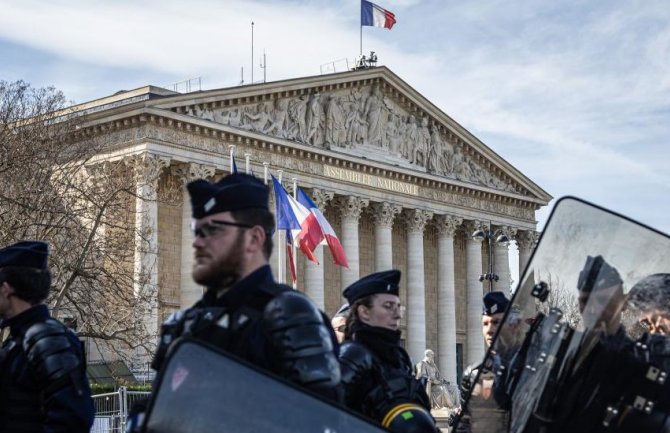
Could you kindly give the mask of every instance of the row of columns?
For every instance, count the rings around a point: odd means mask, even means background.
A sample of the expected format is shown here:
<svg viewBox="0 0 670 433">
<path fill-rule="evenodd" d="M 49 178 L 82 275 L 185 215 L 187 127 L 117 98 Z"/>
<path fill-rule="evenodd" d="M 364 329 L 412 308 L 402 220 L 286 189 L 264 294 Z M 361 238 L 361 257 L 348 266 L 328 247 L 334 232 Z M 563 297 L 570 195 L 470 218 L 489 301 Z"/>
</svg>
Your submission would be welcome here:
<svg viewBox="0 0 670 433">
<path fill-rule="evenodd" d="M 332 202 L 341 209 L 341 228 L 340 239 L 349 259 L 349 268 L 340 268 L 342 290 L 361 277 L 359 270 L 359 247 L 358 226 L 363 209 L 368 206 L 372 209 L 375 237 L 375 271 L 381 271 L 393 268 L 392 230 L 394 221 L 403 219 L 407 227 L 407 350 L 413 360 L 417 361 L 423 358 L 426 346 L 424 251 L 424 230 L 431 220 L 435 225 L 438 233 L 438 344 L 439 368 L 447 380 L 456 382 L 456 298 L 454 237 L 458 229 L 462 228 L 468 235 L 484 225 L 478 221 L 464 221 L 460 217 L 449 215 L 435 215 L 429 211 L 417 209 L 409 209 L 404 212 L 402 206 L 390 202 L 371 203 L 366 199 L 354 196 L 334 196 L 319 189 L 313 189 L 312 196 L 323 213 L 328 202 Z M 468 364 L 478 362 L 483 358 L 485 348 L 481 328 L 481 320 L 483 285 L 479 280 L 483 267 L 481 242 L 467 235 L 466 247 L 467 347 L 466 360 Z M 305 286 L 307 294 L 314 300 L 320 308 L 324 308 L 324 268 L 306 260 Z M 494 271 L 501 277 L 493 289 L 505 291 L 509 295 L 510 279 L 508 246 L 496 245 L 494 252 Z M 535 232 L 506 230 L 512 233 L 519 244 L 519 261 L 521 271 L 527 262 L 536 238 Z M 321 245 L 315 252 L 321 263 L 323 256 L 323 251 Z"/>
<path fill-rule="evenodd" d="M 349 268 L 340 268 L 342 290 L 360 278 L 359 261 L 359 221 L 363 210 L 368 206 L 372 208 L 375 227 L 375 271 L 387 270 L 393 267 L 392 231 L 394 222 L 401 217 L 407 225 L 407 350 L 414 361 L 422 360 L 426 345 L 424 253 L 424 232 L 427 224 L 432 221 L 436 225 L 438 236 L 438 344 L 439 368 L 447 380 L 456 382 L 456 298 L 454 238 L 459 227 L 469 234 L 482 225 L 477 221 L 463 221 L 461 217 L 450 215 L 435 215 L 429 211 L 418 209 L 407 209 L 404 213 L 402 206 L 389 202 L 371 203 L 366 199 L 354 196 L 338 196 L 318 188 L 311 191 L 314 202 L 323 212 L 329 202 L 334 202 L 341 210 L 341 227 L 340 240 L 348 256 Z M 137 231 L 149 236 L 149 248 L 137 249 L 135 263 L 136 281 L 148 281 L 149 288 L 156 288 L 158 283 L 157 254 L 157 205 L 155 199 L 158 175 L 162 169 L 169 165 L 169 160 L 149 154 L 142 154 L 132 160 L 138 177 L 137 214 L 137 227 L 145 229 Z M 481 302 L 483 287 L 479 280 L 483 267 L 481 242 L 467 235 L 466 246 L 466 292 L 467 306 L 466 335 L 467 341 L 466 364 L 480 362 L 484 353 L 484 343 L 481 331 Z M 182 239 L 181 266 L 181 307 L 192 306 L 202 294 L 202 288 L 193 282 L 191 275 L 193 256 L 190 246 L 192 242 L 189 195 L 184 194 L 181 234 Z M 306 292 L 320 308 L 324 308 L 325 300 L 324 267 L 305 260 L 305 282 Z M 173 167 L 171 172 L 186 184 L 194 179 L 212 178 L 215 167 L 191 163 Z M 494 251 L 494 272 L 500 276 L 497 287 L 509 293 L 510 279 L 507 247 L 497 246 Z M 522 271 L 527 263 L 538 234 L 531 231 L 519 231 L 514 234 L 519 248 L 519 266 Z M 148 329 L 158 329 L 157 292 L 155 293 L 146 325 Z M 318 246 L 314 253 L 319 262 L 323 264 L 323 246 Z"/>
</svg>

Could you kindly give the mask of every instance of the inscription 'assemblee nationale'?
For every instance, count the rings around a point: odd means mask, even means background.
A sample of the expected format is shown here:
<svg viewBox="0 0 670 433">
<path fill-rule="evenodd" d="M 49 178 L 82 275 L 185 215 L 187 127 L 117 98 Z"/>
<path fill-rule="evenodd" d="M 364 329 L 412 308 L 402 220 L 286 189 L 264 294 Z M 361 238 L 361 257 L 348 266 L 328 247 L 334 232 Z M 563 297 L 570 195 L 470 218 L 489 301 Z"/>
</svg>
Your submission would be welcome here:
<svg viewBox="0 0 670 433">
<path fill-rule="evenodd" d="M 360 184 L 372 187 L 413 195 L 418 195 L 419 191 L 418 186 L 407 183 L 389 179 L 382 178 L 375 176 L 350 170 L 328 166 L 324 166 L 324 175 L 328 177 Z"/>
</svg>

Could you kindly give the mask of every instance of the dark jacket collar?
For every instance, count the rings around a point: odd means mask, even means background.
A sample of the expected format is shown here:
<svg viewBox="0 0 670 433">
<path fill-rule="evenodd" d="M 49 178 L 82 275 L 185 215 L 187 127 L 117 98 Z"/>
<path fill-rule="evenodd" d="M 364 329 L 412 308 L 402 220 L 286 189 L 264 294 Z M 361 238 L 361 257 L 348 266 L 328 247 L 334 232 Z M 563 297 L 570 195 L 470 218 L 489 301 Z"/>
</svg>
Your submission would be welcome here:
<svg viewBox="0 0 670 433">
<path fill-rule="evenodd" d="M 270 286 L 275 284 L 271 269 L 269 265 L 264 265 L 253 272 L 246 277 L 239 281 L 218 297 L 214 291 L 208 290 L 204 295 L 201 302 L 196 306 L 209 307 L 213 306 L 237 309 L 244 305 L 248 305 L 258 299 L 263 287 Z"/>
<path fill-rule="evenodd" d="M 44 320 L 50 317 L 50 314 L 47 305 L 43 304 L 38 304 L 19 314 L 9 319 L 4 320 L 2 323 L 2 328 L 9 326 L 10 328 L 11 335 L 21 335 L 30 325 Z"/>
</svg>

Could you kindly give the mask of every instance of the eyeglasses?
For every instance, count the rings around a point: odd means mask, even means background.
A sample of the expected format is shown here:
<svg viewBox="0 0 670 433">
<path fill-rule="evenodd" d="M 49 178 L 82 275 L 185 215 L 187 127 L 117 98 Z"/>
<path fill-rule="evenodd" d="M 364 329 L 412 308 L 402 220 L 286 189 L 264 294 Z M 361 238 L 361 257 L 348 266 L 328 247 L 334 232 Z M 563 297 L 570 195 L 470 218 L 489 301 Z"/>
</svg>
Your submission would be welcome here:
<svg viewBox="0 0 670 433">
<path fill-rule="evenodd" d="M 191 227 L 193 234 L 196 238 L 207 238 L 212 236 L 223 229 L 228 226 L 249 229 L 255 226 L 252 225 L 228 221 L 216 220 L 211 220 L 197 227 L 195 221 L 192 223 Z"/>
</svg>

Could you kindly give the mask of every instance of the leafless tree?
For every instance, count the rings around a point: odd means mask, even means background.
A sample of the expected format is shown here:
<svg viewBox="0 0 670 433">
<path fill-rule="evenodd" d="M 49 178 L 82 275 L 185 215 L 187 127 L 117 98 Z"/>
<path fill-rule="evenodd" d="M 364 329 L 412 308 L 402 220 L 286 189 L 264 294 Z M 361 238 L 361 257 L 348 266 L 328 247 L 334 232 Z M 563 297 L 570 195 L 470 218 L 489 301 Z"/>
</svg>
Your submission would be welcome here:
<svg viewBox="0 0 670 433">
<path fill-rule="evenodd" d="M 121 161 L 108 160 L 103 157 L 107 144 L 103 134 L 98 136 L 82 134 L 80 130 L 86 119 L 85 112 L 69 106 L 62 93 L 53 88 L 37 89 L 22 81 L 0 83 L 0 246 L 26 239 L 46 240 L 51 246 L 50 268 L 53 275 L 52 289 L 48 302 L 55 317 L 76 319 L 78 335 L 125 356 L 140 347 L 150 351 L 155 339 L 155 329 L 145 329 L 144 319 L 159 288 L 147 286 L 147 270 L 138 273 L 134 268 L 136 248 L 150 248 L 147 231 L 139 232 L 135 223 L 135 209 L 137 182 L 131 167 Z"/>
</svg>

